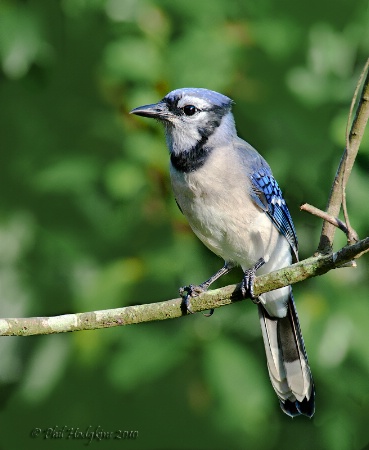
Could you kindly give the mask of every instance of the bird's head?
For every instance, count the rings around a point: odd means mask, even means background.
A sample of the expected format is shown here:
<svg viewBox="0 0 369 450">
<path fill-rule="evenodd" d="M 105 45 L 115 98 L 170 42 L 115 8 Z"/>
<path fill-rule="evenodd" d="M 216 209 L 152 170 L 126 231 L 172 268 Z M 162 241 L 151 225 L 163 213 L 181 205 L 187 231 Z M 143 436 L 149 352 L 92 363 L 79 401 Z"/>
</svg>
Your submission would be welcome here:
<svg viewBox="0 0 369 450">
<path fill-rule="evenodd" d="M 229 134 L 235 133 L 233 117 L 231 113 L 232 100 L 226 96 L 211 90 L 200 88 L 181 88 L 168 93 L 159 103 L 142 106 L 134 109 L 130 112 L 137 115 L 156 119 L 164 124 L 166 133 L 167 144 L 171 153 L 180 154 L 184 152 L 189 153 L 194 146 L 204 145 L 209 145 L 211 137 L 217 133 L 217 141 L 219 145 Z"/>
</svg>

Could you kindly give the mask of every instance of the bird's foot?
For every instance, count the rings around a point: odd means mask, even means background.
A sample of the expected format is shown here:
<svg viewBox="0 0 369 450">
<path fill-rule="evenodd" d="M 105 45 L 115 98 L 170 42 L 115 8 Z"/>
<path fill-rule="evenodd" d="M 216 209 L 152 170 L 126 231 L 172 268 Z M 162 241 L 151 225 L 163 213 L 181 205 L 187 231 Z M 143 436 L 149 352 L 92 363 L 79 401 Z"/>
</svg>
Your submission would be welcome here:
<svg viewBox="0 0 369 450">
<path fill-rule="evenodd" d="M 244 275 L 242 282 L 241 291 L 244 298 L 249 298 L 256 304 L 261 303 L 258 297 L 254 295 L 254 281 L 256 272 L 259 268 L 265 264 L 265 260 L 261 257 L 255 264 L 254 266 L 249 269 L 245 270 Z"/>
<path fill-rule="evenodd" d="M 190 302 L 191 298 L 197 297 L 202 293 L 207 291 L 208 287 L 205 283 L 202 285 L 191 285 L 182 287 L 179 289 L 179 293 L 182 298 L 182 302 L 181 307 L 183 313 L 187 313 L 194 314 L 194 312 L 191 308 L 191 304 Z M 211 309 L 208 314 L 204 314 L 204 316 L 209 317 L 214 313 L 214 309 Z"/>
</svg>

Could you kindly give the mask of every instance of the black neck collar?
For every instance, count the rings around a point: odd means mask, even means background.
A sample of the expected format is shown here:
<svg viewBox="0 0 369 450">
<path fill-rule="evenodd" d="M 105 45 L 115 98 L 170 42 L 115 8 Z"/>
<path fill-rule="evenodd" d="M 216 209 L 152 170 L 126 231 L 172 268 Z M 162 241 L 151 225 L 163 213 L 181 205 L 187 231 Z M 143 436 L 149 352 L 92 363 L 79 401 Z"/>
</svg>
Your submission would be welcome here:
<svg viewBox="0 0 369 450">
<path fill-rule="evenodd" d="M 201 140 L 194 146 L 188 150 L 187 150 L 178 154 L 171 153 L 170 157 L 173 167 L 177 170 L 184 173 L 193 172 L 202 167 L 204 164 L 212 149 L 213 148 L 205 145 L 208 139 L 208 136 L 202 136 Z"/>
</svg>

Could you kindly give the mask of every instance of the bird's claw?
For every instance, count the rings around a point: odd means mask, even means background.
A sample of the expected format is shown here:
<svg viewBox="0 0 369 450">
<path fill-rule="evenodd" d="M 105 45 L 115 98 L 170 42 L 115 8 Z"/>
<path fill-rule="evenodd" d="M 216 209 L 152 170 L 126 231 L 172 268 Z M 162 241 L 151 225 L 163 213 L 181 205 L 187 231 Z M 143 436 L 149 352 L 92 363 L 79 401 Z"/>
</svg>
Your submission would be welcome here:
<svg viewBox="0 0 369 450">
<path fill-rule="evenodd" d="M 201 285 L 194 285 L 190 284 L 189 286 L 184 286 L 179 289 L 179 293 L 182 298 L 182 302 L 181 307 L 183 313 L 187 313 L 194 314 L 194 312 L 191 308 L 190 299 L 199 295 L 204 292 L 206 292 L 207 288 Z M 211 309 L 208 314 L 204 314 L 205 317 L 209 317 L 214 313 L 214 309 Z"/>
<path fill-rule="evenodd" d="M 261 266 L 265 264 L 265 260 L 261 257 L 255 264 L 254 266 L 249 269 L 245 270 L 243 281 L 242 279 L 241 291 L 244 298 L 251 298 L 252 302 L 256 304 L 260 303 L 260 298 L 254 295 L 254 281 L 256 272 Z"/>
<path fill-rule="evenodd" d="M 194 314 L 194 310 L 193 312 L 190 305 L 190 298 L 194 296 L 196 296 L 195 292 L 193 288 L 193 285 L 188 285 L 190 286 L 185 286 L 180 288 L 179 291 L 180 296 L 182 297 L 182 301 L 181 308 L 184 313 L 187 313 Z"/>
</svg>

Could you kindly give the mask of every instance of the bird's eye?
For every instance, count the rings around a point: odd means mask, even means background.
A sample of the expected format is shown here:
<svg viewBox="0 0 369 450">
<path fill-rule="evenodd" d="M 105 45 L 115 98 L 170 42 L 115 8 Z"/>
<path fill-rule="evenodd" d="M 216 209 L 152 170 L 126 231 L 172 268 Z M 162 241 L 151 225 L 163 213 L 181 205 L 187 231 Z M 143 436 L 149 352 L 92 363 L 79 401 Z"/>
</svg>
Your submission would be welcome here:
<svg viewBox="0 0 369 450">
<path fill-rule="evenodd" d="M 185 105 L 183 109 L 185 115 L 190 116 L 194 115 L 196 113 L 197 109 L 194 105 Z"/>
</svg>

